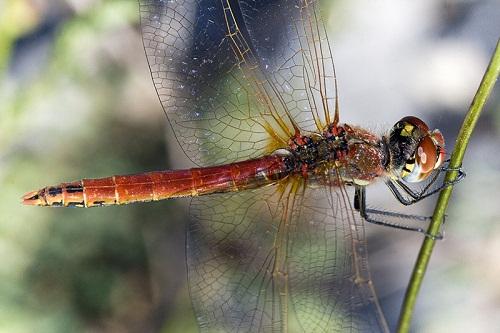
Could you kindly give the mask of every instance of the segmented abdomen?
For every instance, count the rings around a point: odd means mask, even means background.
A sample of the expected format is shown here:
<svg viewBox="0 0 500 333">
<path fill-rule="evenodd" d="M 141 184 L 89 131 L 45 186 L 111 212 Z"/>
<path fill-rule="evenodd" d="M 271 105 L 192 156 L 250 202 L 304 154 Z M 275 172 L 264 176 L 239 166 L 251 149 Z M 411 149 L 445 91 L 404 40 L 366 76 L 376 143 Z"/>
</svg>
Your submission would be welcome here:
<svg viewBox="0 0 500 333">
<path fill-rule="evenodd" d="M 291 171 L 286 162 L 285 158 L 281 156 L 266 156 L 261 158 L 219 166 L 184 170 L 159 171 L 133 175 L 117 176 L 98 179 L 88 179 L 46 187 L 40 190 L 29 193 L 23 197 L 23 204 L 43 206 L 66 206 L 87 207 L 124 204 L 141 201 L 140 202 L 161 200 L 179 197 L 195 196 L 213 193 L 228 192 L 260 187 L 274 183 L 286 177 Z"/>
</svg>

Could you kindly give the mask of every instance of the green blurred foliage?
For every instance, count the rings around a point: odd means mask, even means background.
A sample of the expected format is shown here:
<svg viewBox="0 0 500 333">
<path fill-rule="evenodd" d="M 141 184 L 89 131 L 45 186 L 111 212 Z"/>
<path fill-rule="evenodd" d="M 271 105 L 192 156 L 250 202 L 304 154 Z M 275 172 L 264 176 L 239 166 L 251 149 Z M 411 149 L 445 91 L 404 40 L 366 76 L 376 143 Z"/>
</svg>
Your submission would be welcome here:
<svg viewBox="0 0 500 333">
<path fill-rule="evenodd" d="M 148 72 L 142 73 L 146 61 L 144 55 L 140 54 L 140 70 L 131 69 L 130 54 L 142 48 L 138 25 L 138 5 L 133 1 L 123 0 L 89 3 L 77 10 L 70 7 L 55 25 L 53 34 L 44 35 L 42 27 L 46 22 L 50 5 L 36 5 L 29 1 L 10 1 L 2 5 L 0 31 L 0 162 L 0 253 L 3 258 L 0 273 L 0 331 L 11 332 L 142 331 L 183 331 L 196 330 L 185 283 L 184 244 L 185 209 L 173 202 L 84 210 L 42 209 L 21 206 L 19 199 L 24 192 L 64 181 L 161 169 L 167 167 L 164 131 L 164 117 L 159 104 L 132 103 L 138 72 L 150 81 Z M 43 47 L 16 60 L 19 39 L 26 35 L 40 39 Z M 21 67 L 21 76 L 15 70 L 16 66 Z"/>
</svg>

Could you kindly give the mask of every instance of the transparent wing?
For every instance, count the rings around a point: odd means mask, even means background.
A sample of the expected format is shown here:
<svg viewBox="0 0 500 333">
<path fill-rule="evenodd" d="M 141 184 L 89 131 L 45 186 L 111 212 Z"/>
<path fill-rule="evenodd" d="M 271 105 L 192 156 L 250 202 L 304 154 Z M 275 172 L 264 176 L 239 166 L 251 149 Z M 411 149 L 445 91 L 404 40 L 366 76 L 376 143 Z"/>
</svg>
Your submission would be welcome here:
<svg viewBox="0 0 500 333">
<path fill-rule="evenodd" d="M 295 130 L 293 122 L 278 94 L 262 73 L 252 52 L 236 20 L 237 15 L 227 1 L 218 0 L 178 1 L 155 1 L 141 0 L 141 22 L 144 46 L 156 90 L 165 112 L 183 149 L 191 160 L 200 165 L 227 163 L 260 156 L 284 145 Z"/>
<path fill-rule="evenodd" d="M 326 200 L 325 187 L 303 189 L 295 180 L 286 186 L 264 188 L 252 191 L 195 198 L 192 203 L 193 222 L 189 225 L 188 244 L 188 271 L 191 295 L 198 320 L 203 331 L 250 332 L 288 331 L 293 332 L 375 332 L 384 331 L 385 327 L 369 278 L 367 267 L 362 225 L 352 218 L 341 197 L 335 192 L 329 192 L 330 200 Z"/>
<path fill-rule="evenodd" d="M 193 220 L 189 227 L 187 255 L 190 291 L 197 318 L 203 331 L 244 332 L 264 332 L 282 326 L 280 292 L 284 287 L 278 276 L 273 275 L 277 254 L 274 244 L 282 208 L 275 195 L 276 188 L 270 187 L 258 190 L 196 198 L 192 202 L 191 209 Z"/>
<path fill-rule="evenodd" d="M 367 253 L 363 222 L 357 213 L 350 208 L 349 199 L 344 187 L 323 187 L 311 188 L 306 191 L 296 212 L 297 227 L 294 233 L 293 242 L 289 265 L 291 297 L 298 319 L 305 331 L 310 332 L 384 332 L 388 330 L 371 282 L 367 260 Z"/>
<path fill-rule="evenodd" d="M 338 124 L 337 90 L 334 64 L 330 45 L 327 34 L 319 0 L 291 0 L 279 1 L 241 0 L 240 4 L 246 26 L 251 37 L 252 42 L 261 63 L 261 67 L 277 88 L 278 92 L 285 102 L 287 108 L 301 128 L 311 131 L 316 131 L 333 122 Z"/>
</svg>

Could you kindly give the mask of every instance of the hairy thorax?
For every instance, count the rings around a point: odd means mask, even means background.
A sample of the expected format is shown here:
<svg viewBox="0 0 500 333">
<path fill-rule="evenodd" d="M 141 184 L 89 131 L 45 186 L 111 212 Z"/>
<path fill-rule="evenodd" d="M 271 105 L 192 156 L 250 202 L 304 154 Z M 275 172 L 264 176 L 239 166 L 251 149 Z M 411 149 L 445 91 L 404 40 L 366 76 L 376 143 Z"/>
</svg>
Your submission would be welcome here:
<svg viewBox="0 0 500 333">
<path fill-rule="evenodd" d="M 330 127 L 321 134 L 314 133 L 310 135 L 292 137 L 289 142 L 290 163 L 296 172 L 307 178 L 309 183 L 314 183 L 333 186 L 339 185 L 341 182 L 349 184 L 367 185 L 386 172 L 387 158 L 388 153 L 382 138 L 368 131 L 358 127 L 343 124 L 335 127 Z"/>
</svg>

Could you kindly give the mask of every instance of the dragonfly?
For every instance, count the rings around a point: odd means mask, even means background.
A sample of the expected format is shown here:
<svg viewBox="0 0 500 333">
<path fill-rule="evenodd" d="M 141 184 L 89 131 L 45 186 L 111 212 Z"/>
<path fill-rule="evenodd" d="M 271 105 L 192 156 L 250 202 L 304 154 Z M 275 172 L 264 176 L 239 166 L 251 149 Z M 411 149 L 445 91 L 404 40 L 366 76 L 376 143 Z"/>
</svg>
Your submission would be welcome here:
<svg viewBox="0 0 500 333">
<path fill-rule="evenodd" d="M 372 283 L 368 266 L 364 222 L 392 225 L 383 216 L 412 217 L 408 215 L 372 210 L 366 206 L 366 186 L 382 180 L 401 203 L 410 204 L 427 197 L 443 187 L 428 186 L 416 193 L 409 185 L 426 181 L 431 185 L 443 169 L 445 154 L 444 139 L 439 130 L 432 130 L 418 117 L 406 116 L 381 135 L 355 125 L 341 123 L 335 69 L 320 2 L 312 0 L 267 1 L 247 0 L 189 0 L 167 1 L 140 0 L 140 12 L 143 43 L 153 82 L 164 111 L 180 145 L 195 167 L 184 170 L 170 170 L 95 179 L 85 179 L 42 188 L 24 195 L 23 204 L 39 206 L 92 207 L 191 197 L 186 253 L 190 296 L 201 331 L 237 332 L 387 332 L 388 328 Z M 396 228 L 424 231 L 403 225 L 392 224 Z"/>
</svg>

